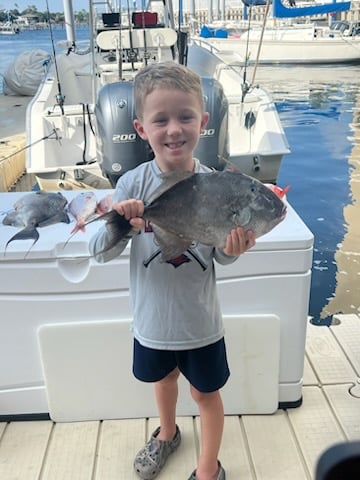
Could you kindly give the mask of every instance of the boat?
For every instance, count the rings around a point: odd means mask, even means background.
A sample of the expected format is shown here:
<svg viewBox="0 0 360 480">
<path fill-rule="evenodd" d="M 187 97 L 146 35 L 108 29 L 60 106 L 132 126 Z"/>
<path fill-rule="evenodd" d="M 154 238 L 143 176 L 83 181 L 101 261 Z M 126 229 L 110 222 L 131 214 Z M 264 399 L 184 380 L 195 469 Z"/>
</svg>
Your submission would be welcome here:
<svg viewBox="0 0 360 480">
<path fill-rule="evenodd" d="M 15 35 L 19 33 L 21 31 L 20 30 L 19 26 L 15 23 L 11 21 L 6 21 L 8 22 L 0 23 L 0 35 Z"/>
<path fill-rule="evenodd" d="M 137 135 L 133 126 L 132 89 L 134 74 L 147 63 L 168 60 L 186 63 L 201 76 L 211 120 L 201 137 L 196 154 L 203 163 L 215 168 L 223 168 L 229 162 L 245 173 L 252 175 L 264 182 L 276 183 L 278 173 L 283 158 L 290 150 L 274 104 L 268 92 L 257 86 L 245 85 L 242 73 L 231 65 L 225 63 L 224 58 L 203 49 L 191 46 L 187 49 L 186 34 L 175 30 L 172 2 L 168 0 L 164 3 L 152 0 L 146 12 L 136 12 L 120 15 L 114 11 L 102 15 L 100 24 L 96 19 L 92 20 L 90 47 L 82 50 L 77 46 L 74 32 L 69 28 L 68 38 L 64 45 L 64 53 L 57 56 L 53 67 L 44 79 L 27 110 L 26 123 L 27 144 L 26 159 L 27 172 L 35 174 L 39 188 L 47 190 L 62 189 L 107 188 L 114 186 L 119 176 L 142 161 L 151 158 L 151 150 Z M 126 99 L 126 108 L 117 108 L 114 101 L 117 97 Z M 66 25 L 72 25 L 72 12 L 69 5 L 64 11 L 68 18 Z M 91 18 L 95 18 L 95 4 L 90 2 Z"/>
<path fill-rule="evenodd" d="M 273 0 L 272 18 L 261 26 L 253 26 L 250 21 L 247 31 L 224 28 L 208 29 L 204 25 L 199 35 L 193 36 L 193 41 L 204 47 L 207 43 L 221 51 L 234 51 L 250 64 L 258 63 L 263 64 L 343 64 L 360 63 L 360 22 L 331 21 L 330 26 L 320 25 L 313 23 L 277 23 L 285 19 L 310 18 L 314 15 L 321 15 L 326 14 L 332 15 L 350 9 L 350 2 L 338 2 L 305 6 L 287 7 L 279 0 Z"/>
</svg>

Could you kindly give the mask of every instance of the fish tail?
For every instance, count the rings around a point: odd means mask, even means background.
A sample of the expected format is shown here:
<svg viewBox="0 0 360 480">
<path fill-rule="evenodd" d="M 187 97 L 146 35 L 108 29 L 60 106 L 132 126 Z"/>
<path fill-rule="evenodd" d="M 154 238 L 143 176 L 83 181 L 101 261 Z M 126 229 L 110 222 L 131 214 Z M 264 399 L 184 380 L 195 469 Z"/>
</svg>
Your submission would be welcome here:
<svg viewBox="0 0 360 480">
<path fill-rule="evenodd" d="M 9 244 L 15 240 L 23 240 L 32 239 L 33 243 L 29 249 L 26 255 L 27 257 L 27 255 L 33 246 L 37 241 L 39 238 L 39 232 L 35 229 L 24 229 L 19 232 L 9 239 L 5 246 L 5 248 L 4 255 Z"/>
<path fill-rule="evenodd" d="M 112 249 L 118 243 L 124 239 L 129 237 L 132 227 L 129 221 L 125 217 L 121 215 L 115 210 L 111 210 L 95 220 L 102 219 L 106 220 L 106 226 L 108 233 L 108 240 L 106 248 L 98 252 L 97 252 L 95 256 L 103 254 Z"/>
<path fill-rule="evenodd" d="M 111 211 L 104 215 L 104 217 L 107 217 L 106 227 L 108 231 L 109 235 L 110 245 L 114 246 L 120 241 L 130 234 L 132 227 L 130 223 L 125 217 L 121 215 L 115 210 L 111 210 Z"/>
</svg>

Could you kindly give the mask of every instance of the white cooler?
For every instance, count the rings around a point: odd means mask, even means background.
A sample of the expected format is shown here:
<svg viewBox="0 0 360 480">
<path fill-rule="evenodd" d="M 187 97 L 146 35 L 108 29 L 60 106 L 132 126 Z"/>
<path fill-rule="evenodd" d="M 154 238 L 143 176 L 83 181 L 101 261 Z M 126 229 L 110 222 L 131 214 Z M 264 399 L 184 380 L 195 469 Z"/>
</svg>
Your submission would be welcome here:
<svg viewBox="0 0 360 480">
<path fill-rule="evenodd" d="M 132 375 L 132 336 L 130 332 L 131 312 L 129 304 L 129 248 L 118 259 L 101 265 L 88 256 L 88 241 L 100 226 L 99 221 L 87 226 L 86 233 L 79 232 L 63 247 L 74 225 L 61 223 L 38 229 L 40 238 L 27 255 L 32 240 L 12 241 L 4 254 L 6 242 L 20 229 L 0 224 L 0 308 L 1 312 L 0 361 L 0 420 L 50 417 L 56 421 L 73 421 L 157 416 L 157 412 L 152 393 L 152 386 L 136 381 Z M 226 331 L 226 339 L 231 375 L 222 393 L 226 414 L 271 414 L 281 407 L 300 406 L 302 397 L 302 383 L 312 259 L 313 235 L 289 205 L 286 219 L 270 233 L 258 240 L 256 246 L 229 266 L 217 266 L 218 287 Z M 198 413 L 185 380 L 181 378 L 178 415 L 194 415 Z M 0 193 L 1 221 L 14 204 L 25 193 Z M 110 192 L 100 190 L 95 192 L 99 200 Z M 80 192 L 62 192 L 70 200 Z"/>
</svg>

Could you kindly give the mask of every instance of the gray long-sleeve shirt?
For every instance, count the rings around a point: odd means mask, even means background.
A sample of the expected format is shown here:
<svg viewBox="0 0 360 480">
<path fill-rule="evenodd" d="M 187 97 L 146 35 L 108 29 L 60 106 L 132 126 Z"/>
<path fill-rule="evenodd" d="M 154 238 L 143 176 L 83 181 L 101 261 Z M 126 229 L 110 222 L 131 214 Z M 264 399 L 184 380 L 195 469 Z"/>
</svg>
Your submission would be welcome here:
<svg viewBox="0 0 360 480">
<path fill-rule="evenodd" d="M 163 261 L 150 224 L 147 224 L 144 231 L 132 237 L 130 257 L 130 289 L 133 312 L 132 330 L 135 337 L 141 344 L 150 348 L 179 350 L 197 348 L 216 342 L 224 336 L 224 329 L 217 295 L 214 263 L 213 259 L 222 264 L 232 263 L 238 257 L 230 257 L 224 254 L 222 250 L 199 244 L 193 246 L 176 259 L 168 262 Z M 146 203 L 154 191 L 162 182 L 161 175 L 162 173 L 155 160 L 143 164 L 123 175 L 118 181 L 113 197 L 114 202 L 132 198 L 139 199 Z M 113 248 L 103 253 L 99 253 L 106 249 L 108 240 L 106 227 L 104 225 L 91 240 L 89 246 L 90 252 L 98 262 L 106 262 L 120 255 L 126 246 L 128 239 L 124 239 Z M 208 172 L 208 168 L 202 165 L 196 159 L 195 164 L 195 172 Z"/>
</svg>

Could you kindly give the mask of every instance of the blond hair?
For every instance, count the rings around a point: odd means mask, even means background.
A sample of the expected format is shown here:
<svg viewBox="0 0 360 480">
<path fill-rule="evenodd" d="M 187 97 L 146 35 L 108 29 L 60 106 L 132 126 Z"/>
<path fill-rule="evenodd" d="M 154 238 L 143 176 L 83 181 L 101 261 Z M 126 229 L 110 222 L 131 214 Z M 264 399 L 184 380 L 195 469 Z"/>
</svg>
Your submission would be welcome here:
<svg viewBox="0 0 360 480">
<path fill-rule="evenodd" d="M 135 114 L 141 120 L 143 113 L 143 106 L 146 96 L 153 92 L 156 88 L 177 89 L 187 93 L 195 95 L 199 101 L 202 110 L 204 110 L 204 101 L 200 77 L 190 69 L 180 64 L 169 62 L 156 63 L 148 65 L 139 71 L 135 77 L 134 86 Z"/>
</svg>

